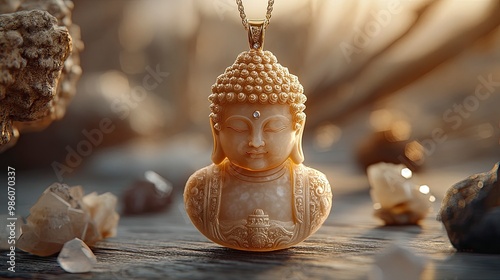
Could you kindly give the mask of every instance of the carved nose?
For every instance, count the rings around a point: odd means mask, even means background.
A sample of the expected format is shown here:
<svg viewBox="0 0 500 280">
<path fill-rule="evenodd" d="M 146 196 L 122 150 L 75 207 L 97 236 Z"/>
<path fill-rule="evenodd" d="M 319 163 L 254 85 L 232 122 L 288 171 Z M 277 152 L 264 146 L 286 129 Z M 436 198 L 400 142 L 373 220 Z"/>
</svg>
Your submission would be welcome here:
<svg viewBox="0 0 500 280">
<path fill-rule="evenodd" d="M 265 145 L 265 143 L 260 132 L 257 132 L 252 134 L 249 142 L 249 146 L 254 147 L 260 147 Z"/>
</svg>

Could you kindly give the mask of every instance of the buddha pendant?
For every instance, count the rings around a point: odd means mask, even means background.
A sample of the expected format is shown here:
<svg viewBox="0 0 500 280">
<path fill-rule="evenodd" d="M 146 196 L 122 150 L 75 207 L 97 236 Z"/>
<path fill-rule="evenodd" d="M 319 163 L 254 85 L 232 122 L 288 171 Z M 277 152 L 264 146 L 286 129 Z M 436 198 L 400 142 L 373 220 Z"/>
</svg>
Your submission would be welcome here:
<svg viewBox="0 0 500 280">
<path fill-rule="evenodd" d="M 240 54 L 233 65 L 227 68 L 212 87 L 212 93 L 209 97 L 211 113 L 210 120 L 214 143 L 212 155 L 213 164 L 196 171 L 189 179 L 184 190 L 184 202 L 187 213 L 196 228 L 209 239 L 216 243 L 234 249 L 250 251 L 270 251 L 284 249 L 299 243 L 318 230 L 328 216 L 332 205 L 332 192 L 325 174 L 303 165 L 302 137 L 306 116 L 304 112 L 306 97 L 297 77 L 289 73 L 287 68 L 281 66 L 271 52 L 263 50 L 265 25 L 263 21 L 248 21 L 248 33 L 250 50 Z"/>
</svg>

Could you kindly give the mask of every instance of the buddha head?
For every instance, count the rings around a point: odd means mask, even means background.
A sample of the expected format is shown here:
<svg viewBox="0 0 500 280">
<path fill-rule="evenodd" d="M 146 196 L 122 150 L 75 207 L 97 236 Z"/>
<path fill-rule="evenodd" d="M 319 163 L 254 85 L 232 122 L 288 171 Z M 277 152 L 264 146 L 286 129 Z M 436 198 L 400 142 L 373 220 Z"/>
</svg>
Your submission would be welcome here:
<svg viewBox="0 0 500 280">
<path fill-rule="evenodd" d="M 289 73 L 287 68 L 281 66 L 271 52 L 251 49 L 240 54 L 233 65 L 229 67 L 218 77 L 216 82 L 212 87 L 212 93 L 209 97 L 211 113 L 210 120 L 214 142 L 212 160 L 215 164 L 219 164 L 227 158 L 234 165 L 252 171 L 265 171 L 279 166 L 289 158 L 296 164 L 302 163 L 304 159 L 302 148 L 302 137 L 306 116 L 304 112 L 306 97 L 303 93 L 303 88 L 296 76 Z"/>
</svg>

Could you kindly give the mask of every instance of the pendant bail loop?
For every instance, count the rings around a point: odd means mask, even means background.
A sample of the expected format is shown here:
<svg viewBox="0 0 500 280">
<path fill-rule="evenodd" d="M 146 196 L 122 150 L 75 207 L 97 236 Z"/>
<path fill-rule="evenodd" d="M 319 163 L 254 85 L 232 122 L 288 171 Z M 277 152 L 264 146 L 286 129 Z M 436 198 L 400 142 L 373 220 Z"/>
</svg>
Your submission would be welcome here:
<svg viewBox="0 0 500 280">
<path fill-rule="evenodd" d="M 249 41 L 250 49 L 258 50 L 262 50 L 263 48 L 264 43 L 265 27 L 266 20 L 248 20 L 248 37 Z"/>
</svg>

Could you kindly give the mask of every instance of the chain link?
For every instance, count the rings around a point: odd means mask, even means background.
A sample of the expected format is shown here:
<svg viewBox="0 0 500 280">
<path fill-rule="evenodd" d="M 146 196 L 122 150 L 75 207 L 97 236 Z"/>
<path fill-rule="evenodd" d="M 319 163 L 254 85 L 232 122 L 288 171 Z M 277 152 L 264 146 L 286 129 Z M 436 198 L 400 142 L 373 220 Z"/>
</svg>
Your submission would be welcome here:
<svg viewBox="0 0 500 280">
<path fill-rule="evenodd" d="M 244 7 L 242 1 L 243 0 L 236 0 L 236 2 L 238 6 L 238 10 L 240 14 L 241 20 L 242 18 L 242 23 L 246 30 L 247 28 L 248 30 L 248 21 L 246 17 L 246 15 L 244 11 Z M 268 4 L 267 8 L 265 24 L 264 23 L 264 28 L 266 28 L 269 24 L 271 16 L 273 10 L 274 0 L 268 0 Z"/>
</svg>

